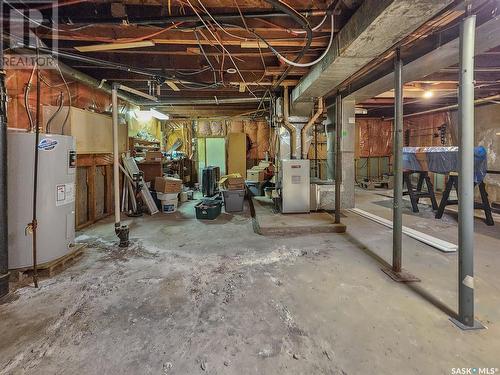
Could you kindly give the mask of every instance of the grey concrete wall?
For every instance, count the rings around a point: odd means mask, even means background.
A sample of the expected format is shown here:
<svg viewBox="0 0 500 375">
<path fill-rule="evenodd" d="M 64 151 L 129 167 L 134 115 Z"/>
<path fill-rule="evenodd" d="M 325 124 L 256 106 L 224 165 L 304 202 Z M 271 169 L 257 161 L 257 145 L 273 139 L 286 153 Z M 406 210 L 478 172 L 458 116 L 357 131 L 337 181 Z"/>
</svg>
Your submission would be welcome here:
<svg viewBox="0 0 500 375">
<path fill-rule="evenodd" d="M 341 204 L 342 208 L 353 208 L 355 203 L 354 199 L 355 195 L 354 189 L 355 187 L 355 165 L 354 161 L 355 147 L 355 100 L 343 100 L 342 107 L 342 123 L 343 127 L 342 136 L 342 175 L 343 185 L 342 200 Z"/>
<path fill-rule="evenodd" d="M 341 198 L 341 207 L 344 209 L 354 207 L 354 202 L 355 194 L 354 190 L 355 184 L 355 166 L 354 162 L 355 144 L 355 100 L 343 100 L 342 113 L 342 124 L 343 128 L 342 135 L 342 175 Z M 332 124 L 326 129 L 332 130 L 328 137 L 328 151 L 327 155 L 328 171 L 332 173 L 331 178 L 333 178 L 335 169 L 335 155 L 334 151 L 335 147 L 336 128 L 336 124 L 335 106 L 332 106 L 327 109 L 328 122 Z"/>
<path fill-rule="evenodd" d="M 487 149 L 488 155 L 488 169 L 493 170 L 500 171 L 500 134 L 500 119 L 500 103 L 475 107 L 475 145 L 482 145 Z M 486 176 L 485 182 L 486 182 L 490 200 L 500 202 L 500 175 L 495 175 L 491 174 Z M 454 110 L 451 114 L 452 125 L 454 129 L 458 129 L 458 112 Z"/>
</svg>

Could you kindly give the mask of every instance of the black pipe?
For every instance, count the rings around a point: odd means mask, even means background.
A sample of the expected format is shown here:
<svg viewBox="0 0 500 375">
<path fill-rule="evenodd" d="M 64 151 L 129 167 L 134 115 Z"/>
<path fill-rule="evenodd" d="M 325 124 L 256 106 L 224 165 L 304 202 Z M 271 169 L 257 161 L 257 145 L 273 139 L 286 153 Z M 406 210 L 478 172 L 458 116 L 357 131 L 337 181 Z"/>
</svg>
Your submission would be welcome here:
<svg viewBox="0 0 500 375">
<path fill-rule="evenodd" d="M 36 100 L 36 120 L 34 152 L 34 166 L 33 189 L 33 197 L 32 220 L 31 224 L 32 236 L 32 245 L 33 267 L 33 282 L 35 287 L 38 288 L 37 256 L 37 193 L 38 177 L 39 151 L 38 147 L 41 122 L 41 113 L 40 109 L 41 99 L 41 83 L 39 66 L 37 69 L 37 77 Z M 39 55 L 39 50 L 37 47 L 37 58 Z"/>
<path fill-rule="evenodd" d="M 5 84 L 5 72 L 3 69 L 3 56 L 1 56 L 0 63 L 0 297 L 6 295 L 9 291 L 8 253 L 8 219 L 7 210 L 8 206 L 7 187 L 7 113 L 6 100 L 7 98 Z M 1 50 L 0 55 L 2 55 Z"/>
<path fill-rule="evenodd" d="M 120 25 L 125 23 L 137 25 L 165 25 L 182 22 L 197 22 L 199 19 L 197 15 L 190 15 L 186 16 L 155 17 L 147 18 L 132 18 L 128 17 L 122 18 L 85 19 L 65 18 L 59 18 L 59 25 L 64 24 L 72 25 L 79 24 L 115 24 Z M 242 15 L 246 18 L 264 18 L 287 17 L 292 16 L 288 13 L 283 12 L 252 12 Z M 212 15 L 217 21 L 221 21 L 241 19 L 241 15 L 238 13 L 234 13 L 230 14 L 226 14 Z M 327 11 L 306 11 L 304 12 L 296 12 L 303 17 L 320 16 L 326 15 Z M 209 21 L 212 19 L 207 15 L 200 15 L 204 20 Z"/>
<path fill-rule="evenodd" d="M 299 62 L 305 54 L 309 49 L 312 43 L 313 33 L 308 21 L 302 14 L 296 11 L 292 8 L 279 0 L 264 0 L 269 4 L 282 11 L 283 13 L 287 14 L 303 27 L 306 32 L 306 43 L 304 47 L 296 57 L 294 62 Z M 288 65 L 284 72 L 283 72 L 281 76 L 273 86 L 273 89 L 276 89 L 285 79 L 288 75 L 293 66 Z"/>
</svg>

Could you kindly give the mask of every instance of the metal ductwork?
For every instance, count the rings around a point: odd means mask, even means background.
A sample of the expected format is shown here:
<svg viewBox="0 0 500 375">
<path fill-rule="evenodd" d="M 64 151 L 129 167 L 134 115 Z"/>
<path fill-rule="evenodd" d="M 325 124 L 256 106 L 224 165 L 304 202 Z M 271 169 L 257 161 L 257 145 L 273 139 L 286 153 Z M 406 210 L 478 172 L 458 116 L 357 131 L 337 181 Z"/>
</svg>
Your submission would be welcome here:
<svg viewBox="0 0 500 375">
<path fill-rule="evenodd" d="M 296 150 L 296 129 L 294 125 L 289 121 L 289 102 L 290 100 L 288 87 L 286 85 L 284 88 L 284 93 L 283 116 L 283 125 L 289 133 L 290 137 L 290 159 L 297 159 Z"/>
<path fill-rule="evenodd" d="M 308 131 L 314 124 L 323 113 L 324 107 L 324 102 L 322 97 L 318 98 L 318 109 L 310 119 L 306 125 L 301 129 L 301 149 L 302 159 L 307 159 L 308 149 L 306 146 L 306 136 Z"/>
<path fill-rule="evenodd" d="M 112 92 L 110 84 L 103 80 L 99 80 L 66 65 L 58 60 L 58 65 L 62 73 L 68 77 L 70 77 L 74 80 L 87 85 L 90 87 L 103 91 L 111 95 Z M 119 98 L 131 103 L 137 105 L 137 100 L 127 94 L 122 92 L 118 92 L 118 96 Z M 18 48 L 14 50 L 14 51 L 20 54 L 30 54 L 33 52 L 29 49 L 23 48 Z"/>
</svg>

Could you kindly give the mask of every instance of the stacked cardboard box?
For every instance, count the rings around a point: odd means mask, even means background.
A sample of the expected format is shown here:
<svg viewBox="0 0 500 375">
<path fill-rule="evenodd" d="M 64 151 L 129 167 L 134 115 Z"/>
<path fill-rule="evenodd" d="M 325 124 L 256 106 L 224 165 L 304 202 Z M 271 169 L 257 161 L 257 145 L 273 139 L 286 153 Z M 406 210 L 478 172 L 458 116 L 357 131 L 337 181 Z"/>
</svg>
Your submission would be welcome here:
<svg viewBox="0 0 500 375">
<path fill-rule="evenodd" d="M 160 193 L 166 193 L 170 194 L 175 193 L 180 193 L 182 189 L 182 180 L 171 177 L 156 177 L 154 186 L 156 191 Z"/>
<path fill-rule="evenodd" d="M 274 167 L 271 161 L 260 161 L 258 165 L 253 167 L 247 171 L 247 180 L 253 182 L 259 182 L 263 181 L 272 177 L 274 172 Z"/>
<path fill-rule="evenodd" d="M 222 176 L 223 177 L 219 180 L 219 184 L 222 189 L 227 190 L 244 190 L 245 186 L 243 177 L 238 173 L 233 174 Z"/>
</svg>

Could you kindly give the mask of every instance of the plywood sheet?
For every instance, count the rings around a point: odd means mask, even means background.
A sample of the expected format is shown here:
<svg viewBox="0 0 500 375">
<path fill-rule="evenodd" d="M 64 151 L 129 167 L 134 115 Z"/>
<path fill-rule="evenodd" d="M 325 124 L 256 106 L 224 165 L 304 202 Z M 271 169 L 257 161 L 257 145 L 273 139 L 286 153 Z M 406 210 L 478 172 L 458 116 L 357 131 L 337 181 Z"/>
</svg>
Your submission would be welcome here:
<svg viewBox="0 0 500 375">
<path fill-rule="evenodd" d="M 65 115 L 68 107 L 64 107 L 61 111 L 55 118 L 51 127 L 52 132 L 57 133 L 61 133 L 74 136 L 76 141 L 77 154 L 88 154 L 113 153 L 112 121 L 111 116 L 96 113 L 72 107 L 69 119 L 63 131 L 62 126 Z M 119 125 L 119 152 L 125 152 L 128 147 L 128 129 L 127 125 Z M 45 124 L 57 108 L 53 106 L 45 106 L 43 109 L 43 118 Z"/>
<path fill-rule="evenodd" d="M 106 183 L 105 166 L 97 166 L 95 174 L 95 189 L 96 211 L 96 217 L 100 217 L 105 214 L 105 210 L 106 202 L 105 204 L 106 196 Z"/>
<path fill-rule="evenodd" d="M 242 176 L 246 176 L 246 144 L 247 142 L 245 133 L 229 133 L 228 136 L 227 164 L 228 168 L 228 174 L 238 173 Z"/>
<path fill-rule="evenodd" d="M 78 226 L 86 223 L 89 221 L 88 204 L 88 195 L 87 174 L 88 168 L 84 167 L 78 167 L 76 173 L 76 198 L 77 196 L 76 205 L 76 226 Z"/>
</svg>

